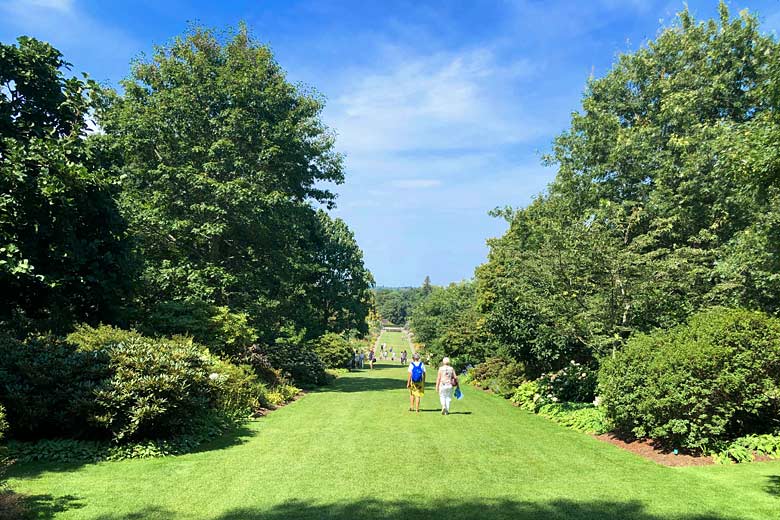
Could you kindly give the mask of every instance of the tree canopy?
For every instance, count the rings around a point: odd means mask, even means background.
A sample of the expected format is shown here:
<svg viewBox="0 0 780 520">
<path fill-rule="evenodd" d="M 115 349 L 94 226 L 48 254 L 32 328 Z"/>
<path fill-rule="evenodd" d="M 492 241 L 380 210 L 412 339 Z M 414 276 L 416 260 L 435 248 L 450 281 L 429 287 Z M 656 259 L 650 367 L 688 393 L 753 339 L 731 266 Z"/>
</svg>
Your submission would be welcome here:
<svg viewBox="0 0 780 520">
<path fill-rule="evenodd" d="M 546 161 L 559 169 L 547 191 L 522 210 L 496 212 L 509 220 L 510 228 L 503 237 L 490 241 L 489 261 L 477 269 L 477 296 L 487 330 L 533 370 L 553 370 L 572 359 L 586 361 L 613 352 L 634 332 L 674 326 L 701 308 L 718 304 L 763 310 L 777 315 L 780 298 L 779 214 L 780 130 L 778 126 L 780 51 L 774 37 L 760 34 L 757 17 L 744 11 L 734 19 L 722 3 L 719 20 L 695 21 L 686 9 L 675 24 L 635 53 L 622 55 L 604 77 L 589 80 L 580 110 L 572 114 L 571 127 L 557 138 Z"/>
</svg>

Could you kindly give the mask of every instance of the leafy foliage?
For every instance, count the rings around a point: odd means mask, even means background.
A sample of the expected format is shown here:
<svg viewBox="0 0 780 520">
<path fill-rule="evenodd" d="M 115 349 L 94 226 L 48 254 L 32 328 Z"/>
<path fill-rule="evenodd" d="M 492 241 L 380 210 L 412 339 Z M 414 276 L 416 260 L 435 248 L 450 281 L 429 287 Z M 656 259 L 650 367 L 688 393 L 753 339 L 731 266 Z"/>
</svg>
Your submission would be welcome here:
<svg viewBox="0 0 780 520">
<path fill-rule="evenodd" d="M 95 390 L 95 410 L 91 419 L 100 428 L 110 432 L 111 438 L 117 441 L 126 439 L 160 438 L 193 430 L 196 421 L 211 408 L 210 404 L 216 393 L 209 384 L 211 361 L 198 345 L 184 338 L 168 340 L 147 338 L 137 333 L 108 327 L 82 327 L 67 339 L 79 346 L 80 352 L 95 352 L 105 357 L 109 374 Z M 83 339 L 94 334 L 95 338 Z"/>
<path fill-rule="evenodd" d="M 431 292 L 430 280 L 428 280 L 428 285 L 426 289 L 413 287 L 399 288 L 377 288 L 375 291 L 375 301 L 377 312 L 382 319 L 387 320 L 393 324 L 401 326 L 405 325 L 409 319 L 415 306 L 425 297 Z"/>
<path fill-rule="evenodd" d="M 574 402 L 563 402 L 559 403 L 550 403 L 542 405 L 538 410 L 538 414 L 566 427 L 585 433 L 597 435 L 605 433 L 609 431 L 610 425 L 607 419 L 603 408 L 597 407 L 590 403 Z"/>
<path fill-rule="evenodd" d="M 427 296 L 416 304 L 411 312 L 410 325 L 415 336 L 415 340 L 424 344 L 427 352 L 435 359 L 439 360 L 446 356 L 450 357 L 452 366 L 459 370 L 469 365 L 475 365 L 485 360 L 489 353 L 495 346 L 484 329 L 483 320 L 476 307 L 475 287 L 473 283 L 466 282 L 458 284 L 451 284 L 447 287 L 429 287 Z"/>
<path fill-rule="evenodd" d="M 477 297 L 486 330 L 496 338 L 506 354 L 525 362 L 533 377 L 562 368 L 572 360 L 585 364 L 619 350 L 633 333 L 675 326 L 700 309 L 715 304 L 777 312 L 778 291 L 778 165 L 780 161 L 780 127 L 777 120 L 780 78 L 778 43 L 770 36 L 760 35 L 757 17 L 745 12 L 732 19 L 724 3 L 720 6 L 720 21 L 695 22 L 687 10 L 680 14 L 678 23 L 632 54 L 622 55 L 604 77 L 589 80 L 580 111 L 572 114 L 571 127 L 557 138 L 547 162 L 558 167 L 557 176 L 546 192 L 524 209 L 495 211 L 511 224 L 504 237 L 490 241 L 489 261 L 477 269 Z"/>
<path fill-rule="evenodd" d="M 621 433 L 638 437 L 650 437 L 666 446 L 706 451 L 719 443 L 748 434 L 773 432 L 780 424 L 780 320 L 755 312 L 719 308 L 697 314 L 688 323 L 669 330 L 636 336 L 630 340 L 625 350 L 604 361 L 599 376 L 599 392 L 608 417 Z"/>
<path fill-rule="evenodd" d="M 106 132 L 102 144 L 113 168 L 124 177 L 120 205 L 129 222 L 137 256 L 143 260 L 141 314 L 158 309 L 161 302 L 169 308 L 191 300 L 227 309 L 228 322 L 245 329 L 236 319 L 244 313 L 261 342 L 272 343 L 288 324 L 314 338 L 325 332 L 364 328 L 372 279 L 362 262 L 362 255 L 345 223 L 313 208 L 313 202 L 333 206 L 333 194 L 319 187 L 321 182 L 343 182 L 342 159 L 333 149 L 334 138 L 319 118 L 324 105 L 318 97 L 290 84 L 268 48 L 252 39 L 244 28 L 221 39 L 213 31 L 196 27 L 168 45 L 157 47 L 152 60 L 136 62 L 129 78 L 123 82 L 124 95 L 108 92 L 102 98 L 99 120 Z"/>
<path fill-rule="evenodd" d="M 327 379 L 325 371 L 326 367 L 315 351 L 304 341 L 301 334 L 289 334 L 279 338 L 272 344 L 258 346 L 259 352 L 266 356 L 274 367 L 279 367 L 285 377 L 290 378 L 297 385 L 304 387 L 309 387 L 313 385 L 321 385 L 326 383 Z"/>
<path fill-rule="evenodd" d="M 473 368 L 469 371 L 471 383 L 481 388 L 490 390 L 494 393 L 501 395 L 508 398 L 512 396 L 516 388 L 526 380 L 526 374 L 525 367 L 520 363 L 502 358 L 491 358 Z"/>
<path fill-rule="evenodd" d="M 75 437 L 88 436 L 94 433 L 94 425 L 89 424 L 86 418 L 96 413 L 95 394 L 101 381 L 109 375 L 107 355 L 97 351 L 79 351 L 74 345 L 51 336 L 36 336 L 22 342 L 3 333 L 0 337 L 0 399 L 6 406 L 7 417 L 10 425 L 10 436 L 16 438 L 27 438 L 71 436 Z"/>
<path fill-rule="evenodd" d="M 348 341 L 339 334 L 332 333 L 328 333 L 313 341 L 313 349 L 327 368 L 348 368 L 354 357 L 354 353 Z"/>
<path fill-rule="evenodd" d="M 597 382 L 597 372 L 588 367 L 573 361 L 568 365 L 556 372 L 544 374 L 536 380 L 539 393 L 547 400 L 553 402 L 565 402 L 563 401 L 586 403 L 594 400 Z"/>
<path fill-rule="evenodd" d="M 714 454 L 715 460 L 721 463 L 739 462 L 750 462 L 754 460 L 756 455 L 767 456 L 771 458 L 780 458 L 780 435 L 764 434 L 762 435 L 749 435 L 736 439 L 717 450 Z"/>
<path fill-rule="evenodd" d="M 97 158 L 85 140 L 86 122 L 97 86 L 91 81 L 64 77 L 69 66 L 58 51 L 47 44 L 28 37 L 20 37 L 17 45 L 0 44 L 0 124 L 0 290 L 5 302 L 0 311 L 0 324 L 58 331 L 66 330 L 76 321 L 118 320 L 131 287 L 132 273 L 124 222 L 113 199 L 118 188 L 114 181 L 96 162 Z"/>
<path fill-rule="evenodd" d="M 516 388 L 510 399 L 514 404 L 523 409 L 535 413 L 543 404 L 547 404 L 547 402 L 541 391 L 538 381 L 524 381 Z"/>
<path fill-rule="evenodd" d="M 191 336 L 194 341 L 208 347 L 211 352 L 232 358 L 236 358 L 257 340 L 257 333 L 249 324 L 249 317 L 244 313 L 235 313 L 225 306 L 215 306 L 199 300 L 191 300 L 160 302 L 149 315 L 144 317 L 142 324 L 144 332 L 153 335 L 167 336 L 178 335 Z"/>
</svg>

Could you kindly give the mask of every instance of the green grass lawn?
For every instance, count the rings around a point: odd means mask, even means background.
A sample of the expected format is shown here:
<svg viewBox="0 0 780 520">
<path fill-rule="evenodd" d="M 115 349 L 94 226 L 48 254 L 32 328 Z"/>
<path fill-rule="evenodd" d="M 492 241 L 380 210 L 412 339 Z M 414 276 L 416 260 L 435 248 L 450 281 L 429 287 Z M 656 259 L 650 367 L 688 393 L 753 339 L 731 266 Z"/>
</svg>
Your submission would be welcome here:
<svg viewBox="0 0 780 520">
<path fill-rule="evenodd" d="M 753 519 L 780 519 L 780 462 L 679 469 L 663 467 L 514 407 L 503 399 L 466 387 L 464 400 L 454 402 L 451 416 L 438 414 L 438 400 L 430 383 L 419 414 L 409 413 L 404 367 L 387 363 L 342 377 L 332 387 L 311 394 L 199 452 L 179 457 L 75 466 L 27 465 L 12 469 L 11 487 L 33 497 L 39 518 L 140 519 L 318 519 L 322 518 L 457 519 Z M 387 344 L 397 339 L 388 335 Z"/>
</svg>

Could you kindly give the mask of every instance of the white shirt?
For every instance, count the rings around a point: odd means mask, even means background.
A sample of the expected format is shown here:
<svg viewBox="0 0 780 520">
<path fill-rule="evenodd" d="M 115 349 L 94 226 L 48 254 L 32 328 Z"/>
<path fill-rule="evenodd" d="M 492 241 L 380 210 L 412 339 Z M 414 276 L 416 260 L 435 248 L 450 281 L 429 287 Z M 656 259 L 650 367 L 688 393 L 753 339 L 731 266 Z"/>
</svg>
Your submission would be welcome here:
<svg viewBox="0 0 780 520">
<path fill-rule="evenodd" d="M 408 373 L 412 373 L 414 364 L 416 362 L 411 362 L 409 365 L 408 369 Z M 419 362 L 422 367 L 423 373 L 426 373 L 426 369 L 424 363 L 421 361 Z"/>
</svg>

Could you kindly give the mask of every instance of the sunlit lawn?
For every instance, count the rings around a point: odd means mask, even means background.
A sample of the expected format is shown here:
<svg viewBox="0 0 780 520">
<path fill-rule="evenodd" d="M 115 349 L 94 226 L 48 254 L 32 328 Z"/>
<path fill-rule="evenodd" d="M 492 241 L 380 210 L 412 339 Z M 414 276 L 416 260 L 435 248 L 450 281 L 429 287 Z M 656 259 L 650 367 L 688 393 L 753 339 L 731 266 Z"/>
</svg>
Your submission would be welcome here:
<svg viewBox="0 0 780 520">
<path fill-rule="evenodd" d="M 107 519 L 146 518 L 229 519 L 252 518 L 272 519 L 367 518 L 418 519 L 537 519 L 764 519 L 780 518 L 780 462 L 678 469 L 662 467 L 583 434 L 571 431 L 513 407 L 503 399 L 467 388 L 464 400 L 455 402 L 452 416 L 439 415 L 436 396 L 429 384 L 420 415 L 409 412 L 404 385 L 405 368 L 388 363 L 340 378 L 332 388 L 315 393 L 246 426 L 244 430 L 199 453 L 170 458 L 62 467 L 31 465 L 17 467 L 12 474 L 11 487 L 33 496 L 38 517 Z M 407 347 L 398 333 L 385 336 L 388 345 Z"/>
</svg>

